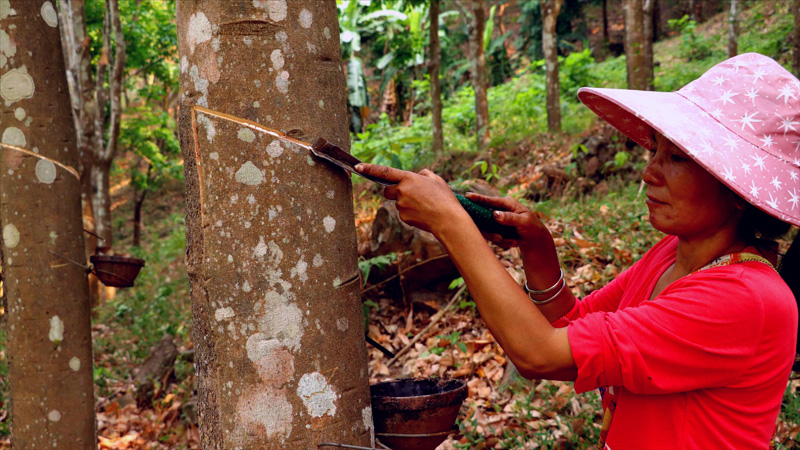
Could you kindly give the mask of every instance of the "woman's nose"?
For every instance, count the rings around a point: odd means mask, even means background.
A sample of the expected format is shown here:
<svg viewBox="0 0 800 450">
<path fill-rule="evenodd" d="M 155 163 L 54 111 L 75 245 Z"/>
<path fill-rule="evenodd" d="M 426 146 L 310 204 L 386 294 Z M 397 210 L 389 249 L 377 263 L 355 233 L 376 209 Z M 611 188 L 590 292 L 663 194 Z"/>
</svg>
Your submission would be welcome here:
<svg viewBox="0 0 800 450">
<path fill-rule="evenodd" d="M 663 174 L 661 173 L 661 169 L 659 161 L 657 159 L 656 154 L 651 154 L 651 157 L 646 166 L 643 172 L 642 177 L 643 182 L 649 185 L 658 185 L 663 182 Z"/>
</svg>

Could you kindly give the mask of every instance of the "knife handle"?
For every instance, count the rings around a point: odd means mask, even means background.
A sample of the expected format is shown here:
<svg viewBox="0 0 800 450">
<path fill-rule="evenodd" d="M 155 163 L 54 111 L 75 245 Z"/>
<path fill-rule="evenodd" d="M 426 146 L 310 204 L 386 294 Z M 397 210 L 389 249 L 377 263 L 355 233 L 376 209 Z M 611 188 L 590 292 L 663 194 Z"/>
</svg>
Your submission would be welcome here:
<svg viewBox="0 0 800 450">
<path fill-rule="evenodd" d="M 456 193 L 455 195 L 461 205 L 468 213 L 479 229 L 484 232 L 498 234 L 507 239 L 515 239 L 519 238 L 516 228 L 511 226 L 498 224 L 493 215 L 494 210 L 478 204 L 470 200 L 464 196 Z"/>
</svg>

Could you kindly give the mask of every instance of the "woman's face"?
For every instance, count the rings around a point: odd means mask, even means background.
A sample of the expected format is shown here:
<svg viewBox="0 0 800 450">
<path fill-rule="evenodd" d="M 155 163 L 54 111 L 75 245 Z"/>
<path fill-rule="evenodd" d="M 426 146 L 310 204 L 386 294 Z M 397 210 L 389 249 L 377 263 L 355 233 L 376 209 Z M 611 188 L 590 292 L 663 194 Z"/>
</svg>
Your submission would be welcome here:
<svg viewBox="0 0 800 450">
<path fill-rule="evenodd" d="M 643 180 L 647 185 L 647 204 L 650 215 L 649 220 L 655 228 L 667 234 L 686 238 L 708 236 L 715 234 L 724 227 L 738 225 L 742 209 L 738 204 L 736 195 L 726 187 L 673 143 L 656 132 L 656 149 L 651 151 L 651 157 L 643 173 Z"/>
</svg>

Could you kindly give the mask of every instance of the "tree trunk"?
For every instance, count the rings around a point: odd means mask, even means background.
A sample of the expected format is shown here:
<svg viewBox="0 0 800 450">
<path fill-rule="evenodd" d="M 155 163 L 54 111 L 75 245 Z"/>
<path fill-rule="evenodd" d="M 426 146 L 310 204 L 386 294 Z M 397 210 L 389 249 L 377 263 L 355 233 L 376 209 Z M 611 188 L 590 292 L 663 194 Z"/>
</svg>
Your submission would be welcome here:
<svg viewBox="0 0 800 450">
<path fill-rule="evenodd" d="M 90 39 L 86 32 L 84 0 L 66 0 L 60 2 L 61 34 L 68 81 L 72 99 L 73 115 L 77 132 L 77 142 L 81 160 L 81 177 L 83 189 L 83 198 L 91 207 L 97 237 L 97 250 L 102 253 L 109 252 L 113 242 L 113 228 L 111 218 L 109 184 L 110 167 L 116 154 L 121 115 L 121 98 L 125 60 L 125 43 L 120 21 L 118 0 L 106 0 L 102 53 L 94 75 L 91 71 L 91 64 L 89 51 Z M 113 34 L 114 43 L 113 56 L 110 47 Z"/>
<path fill-rule="evenodd" d="M 644 48 L 644 34 L 643 30 L 644 8 L 643 0 L 628 0 L 624 2 L 625 24 L 625 51 L 626 57 L 628 89 L 647 90 Z"/>
<path fill-rule="evenodd" d="M 487 80 L 483 42 L 483 37 L 485 26 L 484 0 L 470 0 L 467 7 L 463 5 L 463 0 L 457 0 L 456 3 L 464 15 L 468 25 L 469 35 L 470 69 L 472 83 L 475 93 L 476 125 L 476 130 L 478 151 L 482 153 L 489 150 L 490 133 L 487 88 Z"/>
<path fill-rule="evenodd" d="M 646 90 L 652 91 L 655 90 L 654 83 L 654 55 L 653 46 L 655 38 L 654 29 L 653 13 L 656 0 L 644 0 L 643 11 L 643 50 Z"/>
<path fill-rule="evenodd" d="M 439 77 L 441 60 L 441 50 L 439 36 L 439 22 L 440 0 L 431 0 L 429 13 L 431 25 L 430 23 L 429 71 L 431 87 L 432 117 L 433 145 L 433 150 L 435 155 L 440 156 L 444 148 L 442 122 L 442 107 L 441 90 Z"/>
<path fill-rule="evenodd" d="M 321 137 L 349 149 L 348 120 L 336 5 L 333 0 L 226 2 L 211 0 L 178 0 L 177 19 L 181 90 L 180 137 L 185 163 L 187 243 L 187 268 L 192 288 L 193 328 L 202 449 L 311 449 L 323 441 L 360 446 L 372 445 L 373 427 L 369 393 L 351 184 L 344 172 L 313 158 L 305 148 L 275 140 L 260 127 L 231 116 L 252 120 L 306 141 Z M 208 111 L 192 110 L 194 104 L 233 115 L 222 117 Z"/>
<path fill-rule="evenodd" d="M 147 193 L 146 189 L 139 192 L 138 190 L 134 190 L 134 203 L 133 230 L 133 234 L 132 245 L 135 247 L 141 247 L 142 216 L 142 207 Z"/>
<path fill-rule="evenodd" d="M 81 211 L 81 189 L 77 171 L 78 159 L 75 132 L 70 114 L 70 100 L 63 61 L 60 50 L 57 14 L 52 1 L 7 0 L 0 19 L 8 43 L 0 60 L 2 95 L 2 140 L 0 182 L 0 224 L 2 228 L 4 279 L 7 303 L 11 436 L 15 450 L 29 450 L 49 448 L 97 449 L 93 387 L 93 365 L 87 276 L 84 268 L 70 261 L 85 261 Z M 16 50 L 13 56 L 6 49 Z"/>
<path fill-rule="evenodd" d="M 792 65 L 793 73 L 800 78 L 800 0 L 792 0 L 792 8 L 794 20 L 794 26 L 792 35 L 794 44 L 792 56 Z"/>
<path fill-rule="evenodd" d="M 542 0 L 540 4 L 542 12 L 543 27 L 542 36 L 542 44 L 544 57 L 546 64 L 546 103 L 548 130 L 556 133 L 561 131 L 561 122 L 560 99 L 557 43 L 556 28 L 556 23 L 561 5 L 561 0 Z"/>
<path fill-rule="evenodd" d="M 607 0 L 602 0 L 602 16 L 603 38 L 603 47 L 608 48 L 610 42 L 609 35 L 608 17 L 607 10 Z"/>
<path fill-rule="evenodd" d="M 731 0 L 730 11 L 728 41 L 728 51 L 727 56 L 730 58 L 738 54 L 738 45 L 739 23 L 738 17 L 739 15 L 739 9 L 738 0 Z"/>
</svg>

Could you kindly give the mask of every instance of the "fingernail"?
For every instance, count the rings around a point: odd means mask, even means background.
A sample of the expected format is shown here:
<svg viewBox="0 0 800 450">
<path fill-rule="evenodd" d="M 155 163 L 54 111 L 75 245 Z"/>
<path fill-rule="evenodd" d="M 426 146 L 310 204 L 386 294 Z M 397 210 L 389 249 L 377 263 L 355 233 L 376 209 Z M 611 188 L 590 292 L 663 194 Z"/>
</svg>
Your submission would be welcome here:
<svg viewBox="0 0 800 450">
<path fill-rule="evenodd" d="M 364 166 L 363 164 L 358 164 L 353 167 L 358 171 L 361 172 Z"/>
<path fill-rule="evenodd" d="M 499 211 L 493 211 L 493 213 L 492 213 L 495 218 L 499 218 L 501 214 L 500 213 Z"/>
</svg>

